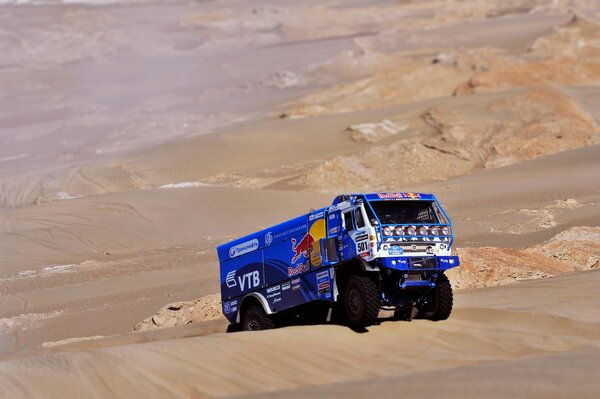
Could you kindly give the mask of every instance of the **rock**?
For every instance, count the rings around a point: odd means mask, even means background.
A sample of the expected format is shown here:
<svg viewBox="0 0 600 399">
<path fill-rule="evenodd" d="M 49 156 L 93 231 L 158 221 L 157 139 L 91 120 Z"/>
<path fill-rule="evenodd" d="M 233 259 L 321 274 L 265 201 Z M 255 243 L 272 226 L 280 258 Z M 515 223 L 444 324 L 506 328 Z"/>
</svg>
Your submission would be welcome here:
<svg viewBox="0 0 600 399">
<path fill-rule="evenodd" d="M 158 314 L 153 316 L 152 317 L 151 319 L 155 326 L 162 326 L 165 322 L 165 317 L 162 315 Z"/>
<path fill-rule="evenodd" d="M 366 123 L 349 126 L 346 130 L 351 133 L 352 140 L 359 142 L 363 142 L 376 143 L 388 137 L 396 134 L 408 128 L 407 124 L 400 126 L 387 119 L 377 123 Z"/>
<path fill-rule="evenodd" d="M 154 315 L 137 324 L 133 330 L 136 331 L 150 331 L 165 328 L 183 325 L 222 318 L 220 294 L 211 294 L 192 301 L 186 301 L 169 304 L 162 308 Z"/>
</svg>

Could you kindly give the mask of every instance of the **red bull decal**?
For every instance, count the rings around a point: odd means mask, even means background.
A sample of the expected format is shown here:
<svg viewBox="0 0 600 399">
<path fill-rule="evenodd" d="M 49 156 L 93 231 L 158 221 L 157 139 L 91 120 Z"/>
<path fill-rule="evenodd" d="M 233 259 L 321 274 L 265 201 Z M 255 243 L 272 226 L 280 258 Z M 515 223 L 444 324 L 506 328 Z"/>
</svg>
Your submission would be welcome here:
<svg viewBox="0 0 600 399">
<path fill-rule="evenodd" d="M 408 192 L 406 193 L 379 193 L 377 194 L 379 198 L 384 199 L 420 199 L 421 197 L 419 193 L 416 193 Z"/>
<path fill-rule="evenodd" d="M 291 262 L 292 264 L 296 262 L 301 256 L 303 256 L 308 259 L 312 248 L 312 244 L 314 240 L 311 234 L 307 233 L 298 243 L 294 238 L 291 239 L 292 243 L 292 250 L 295 254 Z"/>
<path fill-rule="evenodd" d="M 292 276 L 306 272 L 310 270 L 310 266 L 309 262 L 304 262 L 306 263 L 300 263 L 295 267 L 288 267 L 288 276 Z"/>
</svg>

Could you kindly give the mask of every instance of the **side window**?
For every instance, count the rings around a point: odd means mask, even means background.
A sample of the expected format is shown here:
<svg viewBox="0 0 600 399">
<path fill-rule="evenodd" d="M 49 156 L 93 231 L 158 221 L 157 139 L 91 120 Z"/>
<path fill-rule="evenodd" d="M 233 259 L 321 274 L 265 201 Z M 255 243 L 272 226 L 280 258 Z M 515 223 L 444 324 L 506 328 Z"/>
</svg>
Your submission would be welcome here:
<svg viewBox="0 0 600 399">
<path fill-rule="evenodd" d="M 360 206 L 359 208 L 356 208 L 354 212 L 354 217 L 356 225 L 357 228 L 361 228 L 365 227 L 365 222 L 364 222 Z"/>
<path fill-rule="evenodd" d="M 352 219 L 352 215 L 351 211 L 350 211 L 343 213 L 344 221 L 344 226 L 346 230 L 352 230 L 353 228 Z"/>
</svg>

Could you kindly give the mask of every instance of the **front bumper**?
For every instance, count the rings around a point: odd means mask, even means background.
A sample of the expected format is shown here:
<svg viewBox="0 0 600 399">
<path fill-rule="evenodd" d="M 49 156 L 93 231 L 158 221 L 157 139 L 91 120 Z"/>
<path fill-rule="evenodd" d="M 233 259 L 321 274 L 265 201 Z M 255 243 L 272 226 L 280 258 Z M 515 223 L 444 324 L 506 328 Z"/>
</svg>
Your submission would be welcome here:
<svg viewBox="0 0 600 399">
<path fill-rule="evenodd" d="M 431 255 L 433 256 L 419 257 L 407 257 L 403 256 L 399 257 L 389 257 L 381 258 L 382 266 L 391 269 L 406 271 L 419 271 L 446 270 L 460 265 L 459 256 L 439 256 Z"/>
</svg>

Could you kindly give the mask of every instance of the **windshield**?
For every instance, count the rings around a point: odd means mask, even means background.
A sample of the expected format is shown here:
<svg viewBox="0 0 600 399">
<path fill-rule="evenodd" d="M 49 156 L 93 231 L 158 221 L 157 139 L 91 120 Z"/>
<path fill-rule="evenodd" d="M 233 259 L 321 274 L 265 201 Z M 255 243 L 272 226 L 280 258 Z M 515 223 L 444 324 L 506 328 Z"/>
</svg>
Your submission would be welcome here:
<svg viewBox="0 0 600 399">
<path fill-rule="evenodd" d="M 439 222 L 433 207 L 432 202 L 424 201 L 369 201 L 382 224 L 419 224 L 423 223 L 432 224 Z"/>
</svg>

